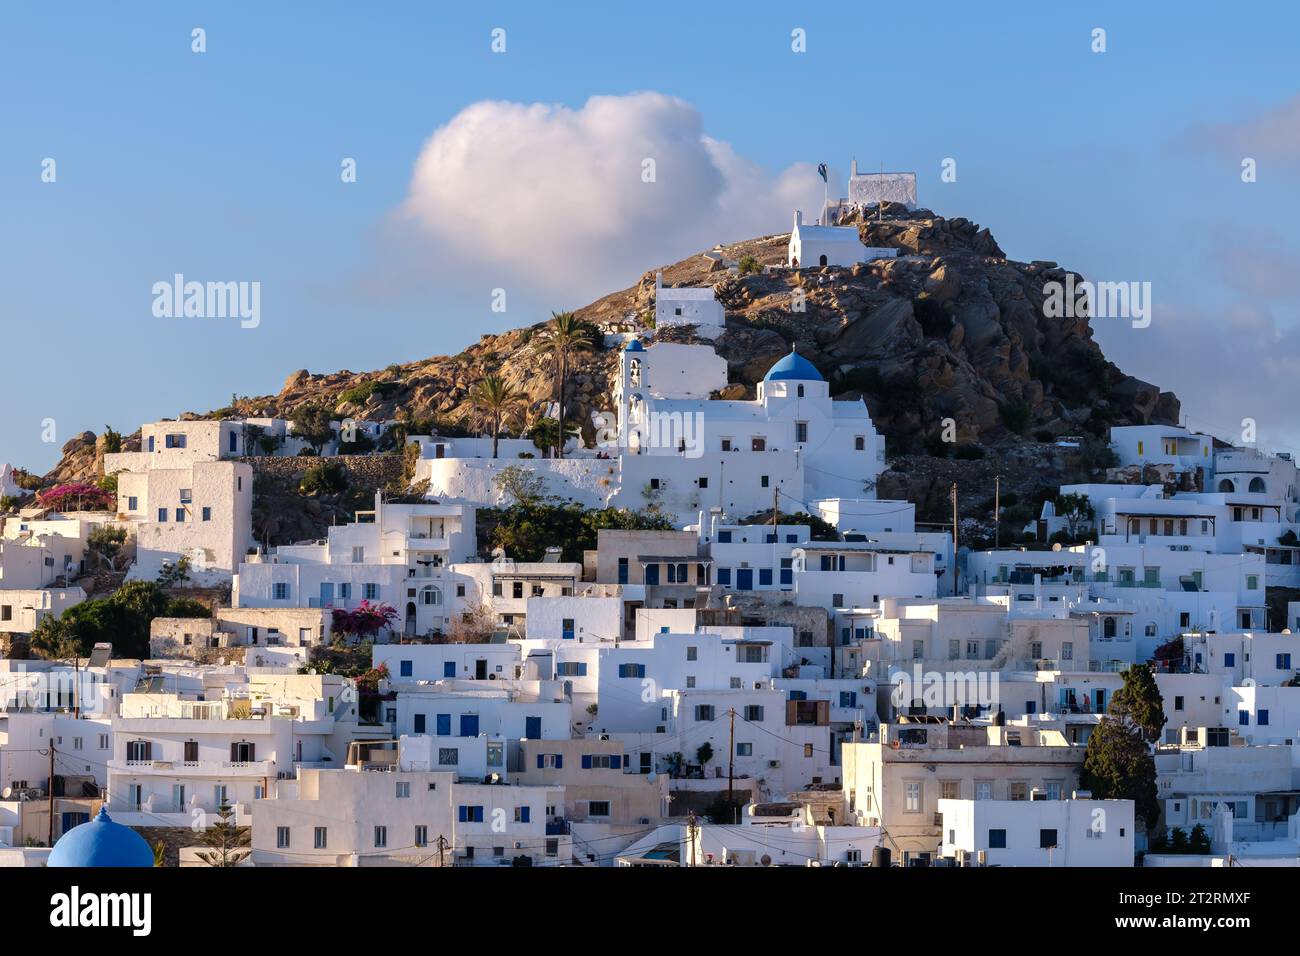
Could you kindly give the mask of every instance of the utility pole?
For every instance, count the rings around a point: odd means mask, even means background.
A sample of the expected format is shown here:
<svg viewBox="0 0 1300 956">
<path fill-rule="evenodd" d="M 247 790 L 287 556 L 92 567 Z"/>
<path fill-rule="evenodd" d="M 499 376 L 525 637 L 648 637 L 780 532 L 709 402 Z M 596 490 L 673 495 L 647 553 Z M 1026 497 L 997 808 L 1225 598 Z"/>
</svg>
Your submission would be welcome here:
<svg viewBox="0 0 1300 956">
<path fill-rule="evenodd" d="M 695 836 L 697 827 L 695 814 L 692 809 L 688 814 L 688 831 L 689 849 L 688 866 L 695 867 Z"/>
<path fill-rule="evenodd" d="M 995 551 L 1000 545 L 1000 475 L 995 475 L 995 506 L 994 513 L 995 535 Z"/>
<path fill-rule="evenodd" d="M 444 854 L 447 847 L 447 839 L 440 833 L 437 839 L 437 849 L 440 869 L 444 866 Z"/>
<path fill-rule="evenodd" d="M 54 847 L 54 784 L 55 762 L 55 749 L 52 737 L 49 748 L 49 759 L 48 800 L 48 823 L 47 846 Z"/>
<path fill-rule="evenodd" d="M 772 526 L 773 532 L 775 534 L 778 522 L 779 502 L 779 486 L 774 486 L 773 491 L 773 497 Z"/>
<path fill-rule="evenodd" d="M 734 707 L 729 707 L 729 722 L 730 726 L 729 735 L 728 780 L 728 805 L 733 815 L 733 824 L 738 824 L 738 819 L 734 804 L 733 786 L 734 782 L 734 763 L 735 743 L 734 739 L 735 717 Z"/>
<path fill-rule="evenodd" d="M 959 596 L 958 567 L 958 487 L 955 481 L 951 487 L 950 495 L 952 506 L 952 520 L 953 560 L 952 564 L 954 588 L 954 596 Z"/>
</svg>

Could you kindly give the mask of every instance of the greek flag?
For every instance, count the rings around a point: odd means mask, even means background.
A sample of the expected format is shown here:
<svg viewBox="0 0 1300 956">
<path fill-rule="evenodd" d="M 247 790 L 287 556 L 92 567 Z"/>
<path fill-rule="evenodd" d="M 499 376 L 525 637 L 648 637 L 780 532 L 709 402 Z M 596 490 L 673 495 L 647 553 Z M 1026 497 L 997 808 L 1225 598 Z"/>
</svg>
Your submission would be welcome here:
<svg viewBox="0 0 1300 956">
<path fill-rule="evenodd" d="M 826 182 L 828 182 L 828 168 L 826 162 L 822 162 L 818 164 L 817 170 L 821 178 Z"/>
</svg>

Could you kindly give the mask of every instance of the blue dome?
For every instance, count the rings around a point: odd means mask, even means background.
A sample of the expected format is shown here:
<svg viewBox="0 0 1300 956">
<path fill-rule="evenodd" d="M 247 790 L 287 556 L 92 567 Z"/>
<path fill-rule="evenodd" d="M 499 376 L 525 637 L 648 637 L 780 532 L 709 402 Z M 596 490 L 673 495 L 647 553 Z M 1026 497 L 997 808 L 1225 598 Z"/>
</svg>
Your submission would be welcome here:
<svg viewBox="0 0 1300 956">
<path fill-rule="evenodd" d="M 74 827 L 57 840 L 48 858 L 47 867 L 154 867 L 154 853 L 147 841 L 130 828 L 112 821 L 102 806 L 99 813 L 92 821 Z"/>
<path fill-rule="evenodd" d="M 644 348 L 641 342 L 637 339 L 633 339 L 626 346 L 625 351 L 634 352 L 643 352 Z"/>
<path fill-rule="evenodd" d="M 814 365 L 796 352 L 793 351 L 779 360 L 771 367 L 764 377 L 764 381 L 789 380 L 812 381 L 824 381 L 823 377 Z"/>
</svg>

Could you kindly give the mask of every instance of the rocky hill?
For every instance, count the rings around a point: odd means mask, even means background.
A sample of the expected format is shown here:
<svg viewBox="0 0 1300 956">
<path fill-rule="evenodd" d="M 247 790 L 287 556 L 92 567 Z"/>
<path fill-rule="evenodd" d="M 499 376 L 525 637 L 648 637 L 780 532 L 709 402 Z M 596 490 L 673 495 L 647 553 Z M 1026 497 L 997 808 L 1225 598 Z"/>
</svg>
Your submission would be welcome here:
<svg viewBox="0 0 1300 956">
<path fill-rule="evenodd" d="M 1109 425 L 1177 421 L 1180 404 L 1174 395 L 1124 373 L 1101 354 L 1086 318 L 1048 318 L 1043 311 L 1044 283 L 1065 280 L 1068 271 L 1051 262 L 1008 260 L 989 231 L 968 220 L 887 204 L 884 209 L 841 223 L 857 225 L 866 245 L 898 248 L 899 258 L 844 268 L 784 269 L 787 235 L 774 235 L 725 246 L 646 273 L 635 286 L 613 293 L 575 311 L 602 329 L 638 330 L 653 316 L 656 271 L 663 271 L 665 285 L 712 285 L 727 311 L 727 330 L 714 344 L 728 362 L 731 382 L 723 397 L 748 397 L 769 366 L 793 346 L 819 367 L 838 398 L 864 397 L 892 453 L 950 452 L 937 444 L 945 417 L 956 421 L 958 444 L 996 450 L 1065 435 L 1104 436 Z M 535 326 L 486 336 L 459 354 L 425 359 L 372 372 L 291 373 L 277 394 L 240 399 L 210 415 L 287 416 L 301 405 L 324 403 L 340 417 L 377 420 L 404 417 L 451 432 L 475 429 L 467 392 L 482 375 L 495 371 L 524 389 L 537 409 L 555 397 L 555 382 L 526 351 Z M 609 406 L 616 351 L 600 349 L 576 359 L 565 414 L 576 423 Z M 47 481 L 93 477 L 102 466 L 102 451 L 92 433 L 73 439 Z M 691 340 L 690 330 L 665 330 L 660 339 Z M 739 262 L 747 267 L 738 273 L 728 265 Z"/>
</svg>

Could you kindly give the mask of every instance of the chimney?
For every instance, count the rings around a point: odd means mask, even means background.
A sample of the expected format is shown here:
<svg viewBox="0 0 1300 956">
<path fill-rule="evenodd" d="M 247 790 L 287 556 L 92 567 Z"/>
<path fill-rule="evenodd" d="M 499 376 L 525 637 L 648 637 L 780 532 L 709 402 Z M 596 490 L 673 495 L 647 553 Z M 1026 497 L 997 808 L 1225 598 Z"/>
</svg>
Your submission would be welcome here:
<svg viewBox="0 0 1300 956">
<path fill-rule="evenodd" d="M 656 272 L 656 292 L 662 289 L 662 272 Z"/>
<path fill-rule="evenodd" d="M 851 177 L 855 177 L 859 176 L 857 162 L 855 157 L 851 162 Z"/>
<path fill-rule="evenodd" d="M 801 210 L 796 210 L 794 214 L 794 225 L 796 229 L 803 223 L 802 214 Z"/>
</svg>

